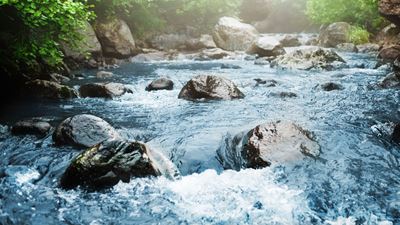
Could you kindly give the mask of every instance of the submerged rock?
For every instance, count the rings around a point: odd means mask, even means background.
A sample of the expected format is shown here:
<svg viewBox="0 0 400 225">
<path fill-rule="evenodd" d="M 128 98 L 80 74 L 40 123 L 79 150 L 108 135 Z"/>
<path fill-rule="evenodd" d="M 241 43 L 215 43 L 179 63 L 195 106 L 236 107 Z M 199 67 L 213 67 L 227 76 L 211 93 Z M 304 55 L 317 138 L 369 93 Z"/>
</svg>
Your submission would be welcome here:
<svg viewBox="0 0 400 225">
<path fill-rule="evenodd" d="M 321 31 L 321 33 L 319 37 L 319 44 L 325 47 L 335 47 L 339 44 L 344 43 L 348 43 L 350 42 L 348 34 L 351 28 L 351 25 L 345 22 L 336 22 L 338 23 L 333 23 L 328 26 L 328 27 Z"/>
<path fill-rule="evenodd" d="M 319 48 L 307 48 L 303 49 L 300 49 L 290 53 L 283 55 L 279 56 L 271 62 L 271 67 L 278 67 L 288 69 L 295 69 L 304 70 L 319 69 L 330 70 L 336 67 L 340 67 L 344 65 L 345 61 L 335 52 L 331 50 Z"/>
<path fill-rule="evenodd" d="M 261 37 L 255 42 L 253 44 L 249 50 L 246 52 L 249 54 L 256 54 L 261 57 L 274 57 L 280 55 L 285 54 L 285 50 L 283 48 L 281 42 L 274 37 L 264 36 L 266 37 Z"/>
<path fill-rule="evenodd" d="M 400 73 L 395 72 L 391 72 L 393 73 L 388 74 L 379 84 L 380 87 L 385 88 L 400 88 Z"/>
<path fill-rule="evenodd" d="M 217 76 L 209 75 L 200 75 L 193 78 L 184 86 L 179 94 L 179 98 L 189 100 L 205 99 L 216 100 L 229 100 L 233 99 L 244 98 L 244 95 L 237 87 L 233 82 L 225 78 Z"/>
<path fill-rule="evenodd" d="M 213 37 L 215 42 L 218 47 L 228 51 L 246 51 L 253 43 L 257 39 L 258 35 L 257 30 L 253 26 L 248 24 L 242 23 L 236 19 L 231 17 L 223 17 L 219 19 L 219 20 L 214 29 Z"/>
<path fill-rule="evenodd" d="M 67 86 L 59 84 L 55 82 L 48 81 L 42 80 L 33 80 L 35 81 L 30 81 L 25 84 L 25 87 L 24 92 L 29 95 L 33 97 L 41 98 L 56 99 L 66 99 L 75 98 L 78 96 L 76 91 L 73 89 Z"/>
<path fill-rule="evenodd" d="M 150 91 L 167 90 L 173 90 L 174 84 L 172 80 L 165 78 L 160 78 L 153 81 L 146 87 L 146 91 Z"/>
<path fill-rule="evenodd" d="M 271 87 L 275 87 L 278 83 L 277 81 L 273 80 L 263 80 L 259 78 L 257 78 L 253 80 L 256 81 L 256 85 L 254 86 L 260 86 Z"/>
<path fill-rule="evenodd" d="M 91 84 L 86 84 L 82 85 L 79 89 L 80 96 L 84 98 L 88 97 L 95 98 L 111 98 L 121 96 L 126 93 L 132 92 L 131 90 L 125 87 L 125 85 L 118 83 L 95 83 Z"/>
<path fill-rule="evenodd" d="M 243 132 L 232 138 L 228 137 L 224 140 L 224 145 L 217 151 L 219 159 L 225 169 L 232 169 L 239 170 L 249 168 L 257 169 L 269 166 L 274 166 L 291 163 L 296 163 L 307 157 L 316 158 L 320 155 L 320 146 L 314 139 L 311 133 L 303 129 L 297 125 L 291 122 L 281 122 L 279 121 L 260 125 L 248 132 Z"/>
<path fill-rule="evenodd" d="M 48 134 L 52 127 L 48 122 L 38 119 L 27 119 L 29 120 L 25 120 L 19 121 L 12 126 L 11 131 L 13 135 L 35 135 L 43 137 L 47 134 Z"/>
<path fill-rule="evenodd" d="M 322 90 L 330 92 L 329 91 L 339 90 L 343 90 L 345 88 L 342 85 L 331 82 L 327 82 L 329 83 L 325 83 L 321 85 Z"/>
<path fill-rule="evenodd" d="M 173 164 L 159 153 L 150 150 L 145 144 L 138 142 L 129 142 L 121 140 L 112 140 L 106 141 L 91 147 L 74 158 L 66 170 L 61 179 L 60 183 L 63 188 L 69 189 L 74 188 L 80 185 L 84 187 L 95 189 L 100 189 L 110 187 L 116 184 L 120 181 L 128 183 L 132 177 L 143 177 L 164 175 L 172 179 L 180 177 L 179 172 Z"/>
<path fill-rule="evenodd" d="M 109 123 L 102 119 L 98 117 L 92 115 L 86 114 L 80 114 L 66 119 L 61 123 L 57 127 L 53 135 L 53 140 L 56 145 L 69 145 L 81 147 L 90 147 L 95 145 L 106 140 L 113 139 L 118 139 L 121 137 L 118 133 Z"/>
</svg>

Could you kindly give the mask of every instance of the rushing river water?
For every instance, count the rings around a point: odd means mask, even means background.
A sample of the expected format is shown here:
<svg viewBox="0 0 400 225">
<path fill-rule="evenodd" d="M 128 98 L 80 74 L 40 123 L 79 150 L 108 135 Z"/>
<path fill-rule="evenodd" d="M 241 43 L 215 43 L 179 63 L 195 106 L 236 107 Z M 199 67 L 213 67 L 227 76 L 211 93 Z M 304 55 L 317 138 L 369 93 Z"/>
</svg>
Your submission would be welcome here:
<svg viewBox="0 0 400 225">
<path fill-rule="evenodd" d="M 239 57 L 235 59 L 202 62 L 192 61 L 178 61 L 151 63 L 132 63 L 113 70 L 116 75 L 111 80 L 127 84 L 134 92 L 112 100 L 96 99 L 78 99 L 60 102 L 49 101 L 16 103 L 2 110 L 0 120 L 3 125 L 10 125 L 17 120 L 34 117 L 46 118 L 55 125 L 68 116 L 80 113 L 90 113 L 106 119 L 128 139 L 144 141 L 151 147 L 164 153 L 177 165 L 183 176 L 182 180 L 172 181 L 163 178 L 134 179 L 129 183 L 120 183 L 111 189 L 100 192 L 89 192 L 82 190 L 65 191 L 58 187 L 59 179 L 69 162 L 80 151 L 71 147 L 55 148 L 50 137 L 40 141 L 33 137 L 14 137 L 2 126 L 0 130 L 0 224 L 219 224 L 382 224 L 400 224 L 400 147 L 385 137 L 376 135 L 371 127 L 376 124 L 392 121 L 400 121 L 400 91 L 391 89 L 380 89 L 373 86 L 389 72 L 384 69 L 374 69 L 376 62 L 373 56 L 361 54 L 342 54 L 350 67 L 332 71 L 295 71 L 271 69 L 268 65 L 260 66 Z M 308 159 L 294 164 L 258 170 L 224 171 L 216 158 L 216 150 L 222 146 L 224 137 L 248 130 L 261 123 L 278 120 L 290 120 L 313 132 L 321 146 L 321 159 Z M 177 99 L 180 89 L 192 77 L 199 74 L 215 74 L 222 75 L 234 81 L 246 96 L 244 99 L 231 101 L 192 102 Z M 145 86 L 160 75 L 169 77 L 176 83 L 173 91 L 145 92 Z M 322 90 L 319 85 L 328 82 L 333 82 L 343 85 L 344 90 L 328 92 Z M 97 81 L 94 71 L 82 71 L 88 79 L 73 81 L 72 85 Z M 277 81 L 277 87 L 256 86 L 254 78 Z M 297 93 L 296 98 L 283 98 L 275 94 L 283 91 Z M 222 64 L 237 65 L 241 69 L 221 69 Z"/>
</svg>

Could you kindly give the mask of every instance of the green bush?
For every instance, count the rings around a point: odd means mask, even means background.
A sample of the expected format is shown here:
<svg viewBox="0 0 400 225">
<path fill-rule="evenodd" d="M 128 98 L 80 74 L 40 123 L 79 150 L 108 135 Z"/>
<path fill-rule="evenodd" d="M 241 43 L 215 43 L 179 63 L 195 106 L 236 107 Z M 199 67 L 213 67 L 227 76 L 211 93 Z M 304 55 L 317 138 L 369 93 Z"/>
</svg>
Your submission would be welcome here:
<svg viewBox="0 0 400 225">
<path fill-rule="evenodd" d="M 327 24 L 341 21 L 350 23 L 358 26 L 363 27 L 370 31 L 375 31 L 382 26 L 385 20 L 379 15 L 378 8 L 378 0 L 307 0 L 307 14 L 315 23 L 322 24 Z"/>
<path fill-rule="evenodd" d="M 6 63 L 10 64 L 23 65 L 28 67 L 32 67 L 36 66 L 38 61 L 46 64 L 52 67 L 59 65 L 62 61 L 63 55 L 57 43 L 64 42 L 74 46 L 77 40 L 81 39 L 80 34 L 76 31 L 82 28 L 89 19 L 93 18 L 93 14 L 88 11 L 88 7 L 84 1 L 62 0 L 0 0 L 0 13 L 3 18 L 2 22 L 6 24 L 1 30 L 3 34 L 8 32 L 9 38 L 6 48 L 2 48 L 1 53 L 6 55 L 7 60 L 3 60 L 0 66 L 7 67 Z M 5 26 L 19 26 L 21 29 L 12 30 L 12 28 Z"/>
<path fill-rule="evenodd" d="M 369 41 L 370 33 L 366 30 L 360 27 L 356 26 L 352 26 L 352 27 L 349 32 L 348 35 L 349 40 L 354 44 L 359 45 L 357 44 L 362 44 L 370 42 Z"/>
</svg>

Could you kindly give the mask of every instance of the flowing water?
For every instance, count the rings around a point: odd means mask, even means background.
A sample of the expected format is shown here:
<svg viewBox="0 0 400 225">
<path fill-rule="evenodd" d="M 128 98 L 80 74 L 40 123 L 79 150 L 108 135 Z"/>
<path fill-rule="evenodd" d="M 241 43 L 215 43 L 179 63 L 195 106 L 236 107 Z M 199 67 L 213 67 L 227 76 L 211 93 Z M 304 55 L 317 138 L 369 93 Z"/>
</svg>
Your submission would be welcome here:
<svg viewBox="0 0 400 225">
<path fill-rule="evenodd" d="M 177 165 L 183 176 L 181 180 L 171 181 L 164 178 L 150 178 L 134 179 L 129 183 L 120 183 L 111 189 L 100 192 L 89 192 L 79 189 L 66 191 L 58 187 L 59 179 L 69 162 L 80 150 L 69 147 L 55 148 L 50 137 L 38 141 L 34 136 L 14 137 L 2 126 L 0 130 L 0 224 L 235 224 L 400 224 L 400 147 L 384 136 L 379 136 L 372 131 L 371 126 L 390 121 L 400 121 L 400 94 L 398 90 L 380 89 L 373 86 L 389 72 L 384 68 L 374 69 L 376 62 L 372 55 L 341 53 L 350 67 L 332 71 L 293 71 L 272 69 L 268 66 L 254 65 L 254 61 L 247 61 L 242 58 L 202 62 L 187 60 L 151 63 L 132 63 L 112 70 L 116 75 L 111 80 L 127 84 L 134 92 L 112 100 L 96 99 L 78 99 L 60 102 L 45 101 L 16 103 L 3 109 L 0 118 L 2 125 L 10 125 L 20 119 L 35 117 L 45 118 L 55 125 L 68 116 L 80 113 L 90 113 L 106 119 L 128 139 L 144 141 L 152 148 L 159 150 Z M 216 150 L 223 146 L 225 137 L 250 129 L 261 123 L 278 120 L 290 120 L 313 132 L 321 146 L 321 159 L 305 159 L 294 164 L 256 170 L 224 171 L 216 157 Z M 177 98 L 180 89 L 192 77 L 199 74 L 215 74 L 222 75 L 234 81 L 246 96 L 244 99 L 231 101 L 190 102 Z M 146 92 L 145 87 L 152 80 L 161 76 L 168 76 L 176 83 L 173 91 Z M 328 82 L 343 84 L 344 90 L 328 92 L 321 90 L 319 85 Z M 70 83 L 76 86 L 82 83 L 98 81 L 94 76 L 96 71 L 83 71 L 86 79 Z M 278 81 L 277 87 L 255 86 L 254 78 Z M 296 98 L 282 98 L 276 94 L 283 91 L 297 93 Z M 237 65 L 241 69 L 221 69 L 222 64 Z"/>
</svg>

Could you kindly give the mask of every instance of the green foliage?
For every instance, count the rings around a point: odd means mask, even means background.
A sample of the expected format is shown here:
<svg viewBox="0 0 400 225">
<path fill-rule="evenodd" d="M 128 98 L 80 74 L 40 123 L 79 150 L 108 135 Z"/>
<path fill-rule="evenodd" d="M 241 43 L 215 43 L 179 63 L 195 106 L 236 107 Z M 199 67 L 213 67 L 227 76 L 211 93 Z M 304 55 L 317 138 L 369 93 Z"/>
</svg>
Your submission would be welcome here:
<svg viewBox="0 0 400 225">
<path fill-rule="evenodd" d="M 356 26 L 352 26 L 348 34 L 349 39 L 352 43 L 357 45 L 360 44 L 368 43 L 369 41 L 370 33 L 366 30 L 360 27 Z"/>
<path fill-rule="evenodd" d="M 384 19 L 379 15 L 378 8 L 378 0 L 308 0 L 307 5 L 307 15 L 315 22 L 321 24 L 327 24 L 340 21 L 354 24 L 365 28 L 371 31 L 374 31 L 380 27 L 384 23 Z"/>
<path fill-rule="evenodd" d="M 224 15 L 235 15 L 238 8 L 242 0 L 91 0 L 90 3 L 95 5 L 94 10 L 99 18 L 119 17 L 125 20 L 131 27 L 135 36 L 141 36 L 145 33 L 156 31 L 160 31 L 162 28 L 167 27 L 181 28 L 187 26 L 192 26 L 197 29 L 204 30 L 215 24 L 218 18 Z"/>
<path fill-rule="evenodd" d="M 88 9 L 85 1 L 63 0 L 0 0 L 0 9 L 8 13 L 12 8 L 13 13 L 8 15 L 10 21 L 17 20 L 23 24 L 17 24 L 24 29 L 17 31 L 20 33 L 14 34 L 14 41 L 6 51 L 13 62 L 17 64 L 34 65 L 36 61 L 41 61 L 51 66 L 57 66 L 62 60 L 63 55 L 59 48 L 58 43 L 63 42 L 70 44 L 72 46 L 81 38 L 78 30 L 84 28 L 86 22 L 94 16 Z"/>
</svg>

